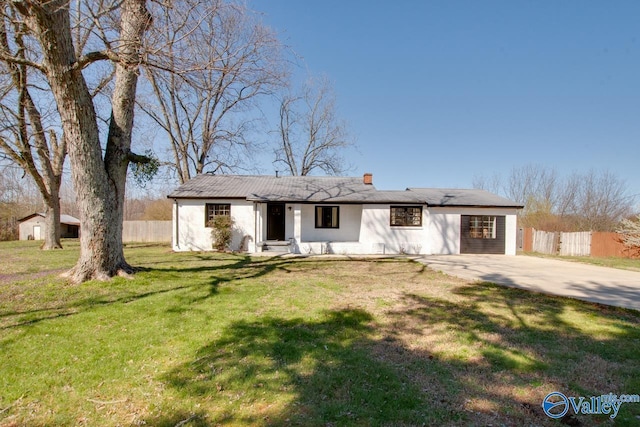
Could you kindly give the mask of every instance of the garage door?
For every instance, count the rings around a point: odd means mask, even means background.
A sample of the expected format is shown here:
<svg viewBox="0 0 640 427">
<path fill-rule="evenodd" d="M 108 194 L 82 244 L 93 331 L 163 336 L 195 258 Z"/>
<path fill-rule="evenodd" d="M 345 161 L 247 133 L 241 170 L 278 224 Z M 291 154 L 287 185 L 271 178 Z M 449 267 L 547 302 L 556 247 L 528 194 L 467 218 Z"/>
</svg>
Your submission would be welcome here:
<svg viewBox="0 0 640 427">
<path fill-rule="evenodd" d="M 505 216 L 469 215 L 461 215 L 460 252 L 463 254 L 505 254 Z"/>
</svg>

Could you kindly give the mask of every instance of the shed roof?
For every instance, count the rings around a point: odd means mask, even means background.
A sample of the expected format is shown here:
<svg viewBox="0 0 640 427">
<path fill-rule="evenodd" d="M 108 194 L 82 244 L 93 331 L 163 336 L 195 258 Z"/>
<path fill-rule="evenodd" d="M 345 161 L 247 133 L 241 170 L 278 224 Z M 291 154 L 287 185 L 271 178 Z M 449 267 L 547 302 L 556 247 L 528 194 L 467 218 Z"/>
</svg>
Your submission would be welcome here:
<svg viewBox="0 0 640 427">
<path fill-rule="evenodd" d="M 73 225 L 80 225 L 80 220 L 70 215 L 65 214 L 61 214 L 60 217 L 60 223 L 62 224 Z M 33 218 L 37 216 L 44 218 L 46 217 L 46 213 L 34 213 L 18 220 L 18 222 L 23 222 Z"/>
</svg>

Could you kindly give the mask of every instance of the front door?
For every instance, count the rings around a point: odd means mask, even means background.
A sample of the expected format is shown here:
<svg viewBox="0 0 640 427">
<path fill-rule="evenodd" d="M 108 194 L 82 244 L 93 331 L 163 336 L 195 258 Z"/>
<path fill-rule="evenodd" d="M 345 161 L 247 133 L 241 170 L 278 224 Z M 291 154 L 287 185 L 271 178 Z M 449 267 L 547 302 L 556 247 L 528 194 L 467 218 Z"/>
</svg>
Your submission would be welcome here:
<svg viewBox="0 0 640 427">
<path fill-rule="evenodd" d="M 281 241 L 285 240 L 285 203 L 267 203 L 267 240 Z"/>
</svg>

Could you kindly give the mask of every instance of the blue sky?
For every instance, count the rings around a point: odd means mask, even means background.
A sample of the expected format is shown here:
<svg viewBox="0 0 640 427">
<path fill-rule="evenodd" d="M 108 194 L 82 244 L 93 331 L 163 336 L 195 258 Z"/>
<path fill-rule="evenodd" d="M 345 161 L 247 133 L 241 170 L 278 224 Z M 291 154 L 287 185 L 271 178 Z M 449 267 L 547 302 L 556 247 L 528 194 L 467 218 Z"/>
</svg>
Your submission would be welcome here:
<svg viewBox="0 0 640 427">
<path fill-rule="evenodd" d="M 373 172 L 375 186 L 381 189 L 400 189 L 410 186 L 470 188 L 475 175 L 507 174 L 512 168 L 532 163 L 556 168 L 560 173 L 585 172 L 591 168 L 610 170 L 626 181 L 631 195 L 640 192 L 640 1 L 398 1 L 392 2 L 344 0 L 339 1 L 249 0 L 249 7 L 263 14 L 263 19 L 301 59 L 298 72 L 302 79 L 307 72 L 327 75 L 334 84 L 340 115 L 346 120 L 359 148 L 348 155 L 356 173 Z"/>
</svg>

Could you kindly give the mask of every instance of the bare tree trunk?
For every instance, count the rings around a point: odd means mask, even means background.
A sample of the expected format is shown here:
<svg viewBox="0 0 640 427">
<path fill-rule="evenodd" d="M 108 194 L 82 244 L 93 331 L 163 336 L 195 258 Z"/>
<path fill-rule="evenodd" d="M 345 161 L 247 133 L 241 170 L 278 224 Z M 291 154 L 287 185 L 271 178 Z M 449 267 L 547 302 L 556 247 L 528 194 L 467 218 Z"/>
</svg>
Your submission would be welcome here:
<svg viewBox="0 0 640 427">
<path fill-rule="evenodd" d="M 127 168 L 130 156 L 131 131 L 141 36 L 149 22 L 144 0 L 124 0 L 121 7 L 120 35 L 117 51 L 118 58 L 107 149 L 103 160 L 95 109 L 92 98 L 82 73 L 82 62 L 75 54 L 70 26 L 69 6 L 67 1 L 35 2 L 20 2 L 15 5 L 28 21 L 36 34 L 44 55 L 43 71 L 46 75 L 56 101 L 68 147 L 81 222 L 80 257 L 76 265 L 69 273 L 71 280 L 76 283 L 91 279 L 105 280 L 117 274 L 133 272 L 125 260 L 122 245 L 122 213 Z"/>
<path fill-rule="evenodd" d="M 61 238 L 61 212 L 59 194 L 59 185 L 52 183 L 56 187 L 49 190 L 50 196 L 46 201 L 45 222 L 45 231 L 44 242 L 41 248 L 45 250 L 58 249 L 62 249 Z"/>
<path fill-rule="evenodd" d="M 125 260 L 122 242 L 123 211 L 127 169 L 131 158 L 135 157 L 130 150 L 132 133 L 141 41 L 142 34 L 150 22 L 145 0 L 125 0 L 122 5 L 120 62 L 116 63 L 116 75 L 115 86 L 112 98 L 112 111 L 104 161 L 107 176 L 105 181 L 95 182 L 93 188 L 100 188 L 106 191 L 101 200 L 88 199 L 83 213 L 96 227 L 91 235 L 91 242 L 87 242 L 88 251 L 84 244 L 80 259 L 73 270 L 72 281 L 79 282 L 92 278 L 103 279 L 119 274 L 133 273 L 133 269 Z M 103 212 L 95 212 L 93 207 L 101 207 L 105 207 Z M 100 241 L 96 242 L 96 236 L 101 236 Z M 87 234 L 83 229 L 83 237 Z M 102 228 L 103 220 L 106 226 Z"/>
<path fill-rule="evenodd" d="M 45 214 L 44 221 L 45 225 L 44 238 L 44 242 L 40 248 L 45 250 L 54 249 L 62 249 L 62 243 L 60 240 L 61 235 L 60 212 L 60 189 L 61 175 L 49 176 L 48 183 L 48 190 L 47 195 L 43 194 L 45 203 Z"/>
</svg>

